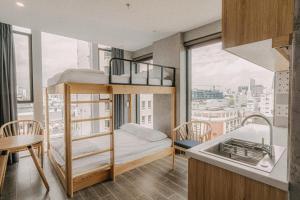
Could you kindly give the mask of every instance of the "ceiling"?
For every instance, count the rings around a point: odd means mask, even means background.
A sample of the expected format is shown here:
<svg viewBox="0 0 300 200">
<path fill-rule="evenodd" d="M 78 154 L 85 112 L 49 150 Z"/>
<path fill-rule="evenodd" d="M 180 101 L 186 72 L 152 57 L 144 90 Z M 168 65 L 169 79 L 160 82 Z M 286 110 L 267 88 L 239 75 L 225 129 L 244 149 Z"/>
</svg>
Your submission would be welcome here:
<svg viewBox="0 0 300 200">
<path fill-rule="evenodd" d="M 153 42 L 179 32 L 190 30 L 217 20 L 221 18 L 221 0 L 0 0 L 0 21 L 6 23 L 24 27 L 62 35 L 83 40 L 91 41 L 124 49 L 133 51 L 152 44 Z M 25 7 L 20 7 L 16 5 L 17 1 L 23 3 Z M 125 4 L 130 3 L 129 7 Z"/>
</svg>

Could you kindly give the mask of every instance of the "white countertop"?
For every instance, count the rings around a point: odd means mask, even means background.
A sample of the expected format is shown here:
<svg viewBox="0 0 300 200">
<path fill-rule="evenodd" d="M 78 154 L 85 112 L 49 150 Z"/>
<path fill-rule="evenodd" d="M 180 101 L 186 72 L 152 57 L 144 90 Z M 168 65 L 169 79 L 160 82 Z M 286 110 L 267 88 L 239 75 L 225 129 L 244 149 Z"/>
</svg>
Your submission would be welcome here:
<svg viewBox="0 0 300 200">
<path fill-rule="evenodd" d="M 186 154 L 187 156 L 219 167 L 247 177 L 283 190 L 288 192 L 287 166 L 287 148 L 285 150 L 283 154 L 273 169 L 271 173 L 268 173 L 245 165 L 215 156 L 202 152 L 203 150 L 213 146 L 229 138 L 236 138 L 249 141 L 256 142 L 260 143 L 263 136 L 265 139 L 265 144 L 269 144 L 269 127 L 262 125 L 248 125 L 232 132 L 218 137 L 212 140 L 196 146 L 188 150 Z M 286 128 L 273 127 L 273 141 L 274 145 L 280 146 L 287 147 L 287 143 L 288 139 L 288 129 Z"/>
</svg>

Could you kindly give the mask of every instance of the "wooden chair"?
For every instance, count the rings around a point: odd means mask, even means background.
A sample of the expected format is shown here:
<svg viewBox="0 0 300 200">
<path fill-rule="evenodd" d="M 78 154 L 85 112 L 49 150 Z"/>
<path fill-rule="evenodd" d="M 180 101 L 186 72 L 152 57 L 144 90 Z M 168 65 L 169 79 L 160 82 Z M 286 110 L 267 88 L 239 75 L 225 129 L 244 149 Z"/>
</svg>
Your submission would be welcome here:
<svg viewBox="0 0 300 200">
<path fill-rule="evenodd" d="M 16 135 L 43 135 L 43 130 L 41 125 L 38 121 L 32 120 L 15 120 L 17 121 L 12 121 L 4 124 L 0 129 L 0 138 L 3 137 L 8 137 Z M 39 159 L 40 158 L 41 165 L 43 168 L 43 156 L 44 156 L 41 151 L 41 146 L 40 145 L 36 146 L 33 146 L 35 150 L 36 148 L 37 150 Z M 26 150 L 28 149 L 24 149 L 24 151 Z"/>
<path fill-rule="evenodd" d="M 1 152 L 0 157 L 0 196 L 1 194 L 3 189 L 5 176 L 6 166 L 7 166 L 8 154 L 6 150 L 5 152 Z"/>
<path fill-rule="evenodd" d="M 1 148 L 2 150 L 0 158 L 0 164 L 2 159 L 5 165 L 5 166 L 0 167 L 1 177 L 0 182 L 1 180 L 1 186 L 0 190 L 2 190 L 5 173 L 5 169 L 7 163 L 8 153 L 15 153 L 27 150 L 29 151 L 35 165 L 42 179 L 44 184 L 47 189 L 47 193 L 49 190 L 49 185 L 42 169 L 43 167 L 44 150 L 43 145 L 43 130 L 40 123 L 36 121 L 32 120 L 17 120 L 19 121 L 14 121 L 4 124 L 0 129 L 0 140 L 5 141 L 10 141 L 6 143 L 3 143 L 5 148 Z M 35 154 L 33 150 L 38 150 L 38 155 L 40 163 Z M 6 137 L 3 139 L 1 138 Z M 22 139 L 25 138 L 25 140 Z"/>
<path fill-rule="evenodd" d="M 173 130 L 174 137 L 174 148 L 181 151 L 184 151 L 211 139 L 212 127 L 210 123 L 205 121 L 192 121 L 190 122 L 186 122 L 180 125 Z"/>
</svg>

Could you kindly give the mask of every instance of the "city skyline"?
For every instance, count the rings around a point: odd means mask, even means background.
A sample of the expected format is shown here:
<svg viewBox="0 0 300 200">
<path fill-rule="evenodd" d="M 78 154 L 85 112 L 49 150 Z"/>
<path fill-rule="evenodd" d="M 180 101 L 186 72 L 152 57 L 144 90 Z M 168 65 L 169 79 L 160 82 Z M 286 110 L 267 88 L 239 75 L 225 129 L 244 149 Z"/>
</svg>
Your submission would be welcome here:
<svg viewBox="0 0 300 200">
<path fill-rule="evenodd" d="M 252 63 L 248 61 L 238 57 L 222 49 L 222 45 L 221 41 L 216 43 L 193 49 L 191 53 L 192 77 L 192 88 L 203 87 L 209 87 L 213 85 L 217 86 L 223 90 L 228 89 L 237 89 L 238 86 L 249 86 L 251 78 L 256 80 L 256 84 L 260 84 L 269 89 L 273 87 L 274 72 L 268 70 L 262 67 Z"/>
</svg>

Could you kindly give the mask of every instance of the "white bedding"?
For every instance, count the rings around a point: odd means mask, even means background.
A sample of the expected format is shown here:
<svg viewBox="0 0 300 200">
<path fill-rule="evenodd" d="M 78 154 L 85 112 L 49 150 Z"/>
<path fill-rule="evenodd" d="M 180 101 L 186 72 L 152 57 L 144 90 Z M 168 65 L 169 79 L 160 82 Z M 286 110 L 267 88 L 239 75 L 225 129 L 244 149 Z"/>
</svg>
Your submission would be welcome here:
<svg viewBox="0 0 300 200">
<path fill-rule="evenodd" d="M 159 141 L 153 142 L 137 137 L 121 129 L 115 131 L 115 163 L 120 164 L 135 160 L 154 153 L 166 148 L 171 147 L 172 142 L 171 139 L 167 138 Z M 97 150 L 105 149 L 109 148 L 110 141 L 108 136 L 100 137 L 83 140 L 76 141 L 72 143 L 73 157 L 81 154 Z M 79 159 L 73 161 L 72 165 L 74 174 L 101 166 L 110 162 L 110 152 L 106 153 L 100 154 Z M 64 147 L 63 138 L 51 140 L 52 154 L 57 163 L 61 166 L 65 166 L 64 155 Z"/>
<path fill-rule="evenodd" d="M 55 84 L 71 82 L 76 83 L 83 83 L 104 84 L 108 84 L 109 82 L 109 76 L 105 74 L 102 71 L 90 69 L 68 69 L 61 73 L 59 73 L 48 79 L 48 86 L 57 85 Z M 130 82 L 130 76 L 128 75 L 113 75 L 112 78 L 112 83 L 129 84 Z M 145 73 L 141 73 L 139 74 L 134 74 L 132 77 L 132 83 L 135 84 L 147 84 L 147 79 L 144 74 Z M 149 80 L 149 84 L 152 85 L 160 85 L 161 81 L 159 78 L 150 78 Z M 171 86 L 172 84 L 172 80 L 164 79 L 163 81 L 163 85 L 167 86 Z"/>
</svg>

